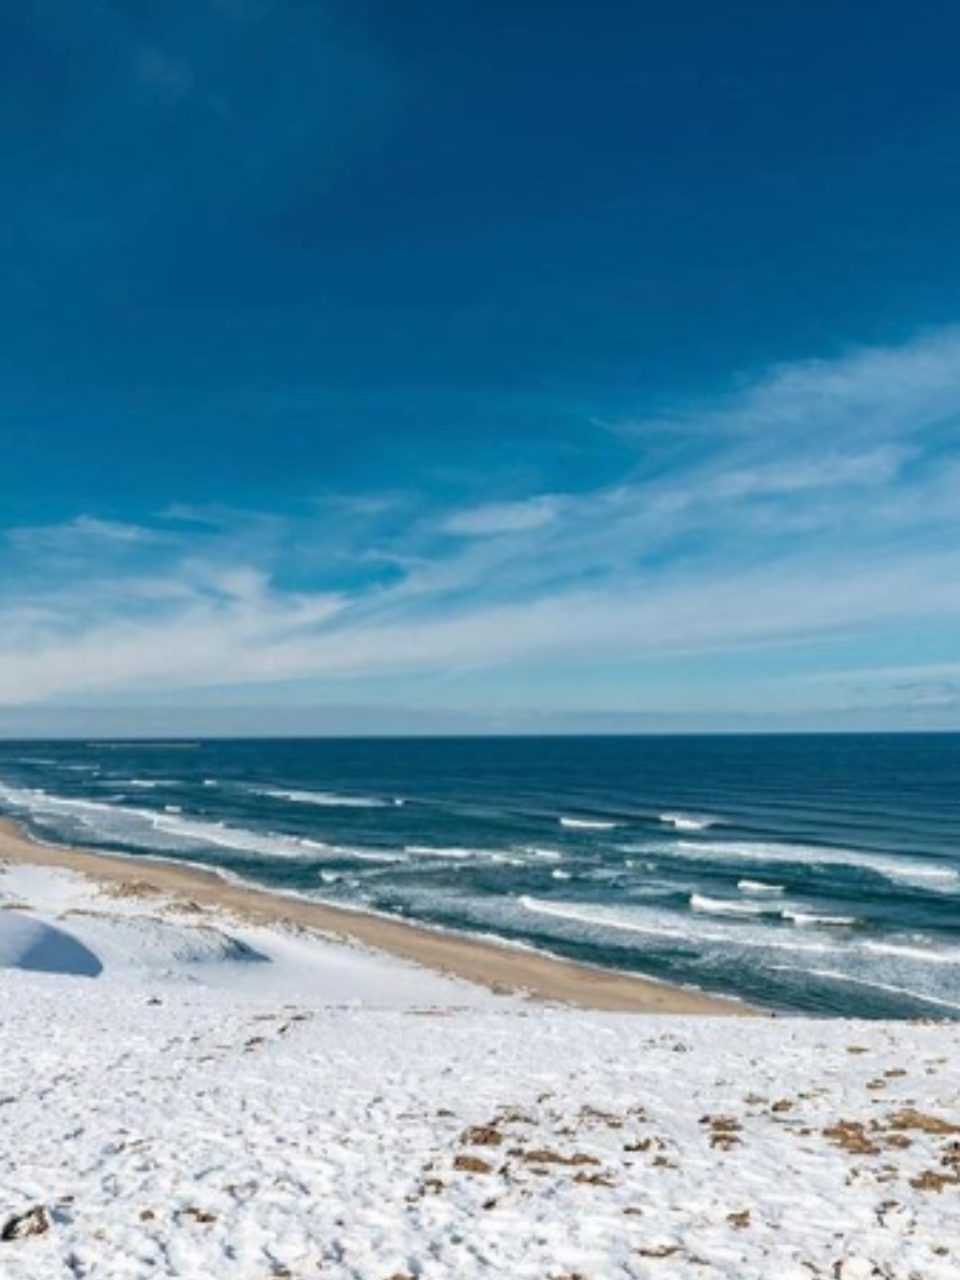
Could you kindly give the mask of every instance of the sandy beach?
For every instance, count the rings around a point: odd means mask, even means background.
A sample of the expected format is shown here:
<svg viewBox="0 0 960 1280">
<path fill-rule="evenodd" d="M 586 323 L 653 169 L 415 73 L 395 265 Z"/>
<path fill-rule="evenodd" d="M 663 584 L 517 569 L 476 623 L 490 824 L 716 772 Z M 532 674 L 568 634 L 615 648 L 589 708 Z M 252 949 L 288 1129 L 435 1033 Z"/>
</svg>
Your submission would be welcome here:
<svg viewBox="0 0 960 1280">
<path fill-rule="evenodd" d="M 523 992 L 536 999 L 600 1011 L 715 1016 L 748 1016 L 756 1012 L 742 1003 L 478 940 L 434 931 L 398 921 L 289 897 L 230 881 L 210 870 L 153 859 L 110 855 L 44 844 L 33 839 L 13 820 L 0 820 L 0 861 L 69 870 L 110 885 L 137 883 L 145 891 L 167 895 L 238 916 L 253 925 L 291 925 L 321 932 L 502 993 Z"/>
</svg>

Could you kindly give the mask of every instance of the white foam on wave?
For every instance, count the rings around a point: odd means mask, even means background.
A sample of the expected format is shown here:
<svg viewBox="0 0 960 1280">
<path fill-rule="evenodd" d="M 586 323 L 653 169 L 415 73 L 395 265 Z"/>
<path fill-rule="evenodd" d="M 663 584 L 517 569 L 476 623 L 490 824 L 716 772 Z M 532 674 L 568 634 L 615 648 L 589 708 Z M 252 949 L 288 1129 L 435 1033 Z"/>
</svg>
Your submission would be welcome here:
<svg viewBox="0 0 960 1280">
<path fill-rule="evenodd" d="M 210 822 L 172 815 L 162 816 L 140 811 L 139 816 L 147 820 L 156 832 L 204 845 L 212 845 L 235 852 L 264 856 L 276 856 L 294 858 L 309 858 L 331 854 L 330 847 L 320 842 L 276 833 L 263 833 L 218 822 Z"/>
<path fill-rule="evenodd" d="M 571 879 L 571 873 L 560 869 L 554 869 L 551 873 L 552 878 L 559 880 L 567 880 Z"/>
<path fill-rule="evenodd" d="M 759 894 L 778 895 L 785 892 L 785 886 L 778 884 L 747 879 L 742 879 L 737 882 L 737 887 L 741 892 L 749 894 Z"/>
<path fill-rule="evenodd" d="M 693 892 L 688 900 L 692 910 L 712 914 L 734 916 L 764 916 L 776 918 L 799 926 L 852 927 L 859 923 L 855 917 L 817 914 L 790 907 L 773 906 L 758 902 L 750 903 L 735 900 L 714 898 Z"/>
<path fill-rule="evenodd" d="M 407 856 L 403 851 L 397 850 L 388 851 L 339 846 L 325 846 L 329 853 L 356 861 L 386 864 L 408 861 Z"/>
<path fill-rule="evenodd" d="M 679 813 L 663 813 L 657 818 L 662 824 L 681 831 L 696 831 L 706 829 L 717 824 L 717 818 Z"/>
<path fill-rule="evenodd" d="M 251 856 L 308 859 L 340 856 L 394 861 L 395 856 L 332 848 L 327 844 L 310 839 L 232 826 L 225 823 L 193 818 L 165 810 L 161 812 L 99 801 L 56 796 L 39 789 L 14 788 L 0 782 L 0 800 L 14 810 L 39 818 L 67 820 L 90 832 L 96 838 L 112 840 L 155 852 L 191 852 L 212 846 Z"/>
<path fill-rule="evenodd" d="M 747 916 L 780 915 L 778 910 L 769 908 L 759 903 L 747 903 L 735 900 L 713 898 L 702 894 L 694 893 L 689 896 L 689 904 L 692 910 L 712 914 L 734 916 Z"/>
<path fill-rule="evenodd" d="M 516 900 L 525 911 L 586 926 L 590 929 L 607 929 L 678 942 L 690 945 L 706 942 L 737 948 L 784 950 L 794 953 L 826 954 L 840 950 L 836 944 L 806 940 L 801 943 L 790 934 L 756 923 L 724 925 L 718 922 L 704 928 L 693 915 L 685 916 L 649 909 L 627 916 L 616 910 L 581 902 L 554 902 L 523 894 Z"/>
<path fill-rule="evenodd" d="M 952 892 L 960 888 L 960 870 L 930 864 L 919 860 L 871 854 L 862 851 L 811 845 L 771 842 L 727 841 L 692 841 L 678 840 L 675 844 L 662 846 L 657 853 L 718 861 L 743 861 L 762 863 L 840 866 L 864 869 L 883 876 L 892 881 L 939 892 Z M 625 852 L 650 852 L 650 846 L 624 845 L 619 848 Z"/>
<path fill-rule="evenodd" d="M 564 854 L 554 849 L 533 846 L 526 846 L 523 851 L 535 857 L 552 861 L 562 861 Z"/>
<path fill-rule="evenodd" d="M 593 830 L 611 830 L 621 825 L 616 822 L 608 820 L 590 819 L 562 816 L 559 820 L 561 826 L 570 829 Z"/>
<path fill-rule="evenodd" d="M 859 923 L 856 917 L 818 914 L 785 907 L 780 913 L 782 919 L 802 927 L 853 927 Z"/>
<path fill-rule="evenodd" d="M 291 803 L 311 805 L 322 807 L 370 809 L 388 808 L 400 802 L 383 800 L 379 798 L 343 795 L 332 792 L 320 792 L 305 790 L 255 789 L 254 794 L 269 798 L 283 800 Z"/>
<path fill-rule="evenodd" d="M 804 976 L 816 976 L 846 984 L 875 990 L 900 997 L 904 997 L 941 1007 L 955 1010 L 960 1009 L 960 1001 L 949 1000 L 930 994 L 899 985 L 861 977 L 842 971 L 819 968 L 804 969 Z M 774 970 L 790 971 L 790 967 L 772 965 Z"/>
<path fill-rule="evenodd" d="M 947 965 L 960 966 L 960 949 L 956 949 L 928 947 L 894 942 L 868 941 L 863 944 L 864 951 L 872 954 L 900 959 L 920 961 L 925 964 Z"/>
<path fill-rule="evenodd" d="M 861 938 L 854 932 L 837 933 L 827 924 L 819 937 L 815 927 L 795 931 L 757 920 L 725 923 L 713 916 L 709 924 L 700 922 L 695 915 L 684 917 L 650 908 L 627 915 L 621 911 L 583 902 L 557 902 L 525 895 L 516 900 L 524 911 L 580 927 L 589 935 L 614 931 L 649 938 L 652 945 L 658 940 L 703 948 L 718 959 L 735 957 L 738 950 L 748 949 L 766 969 L 789 973 L 800 979 L 809 974 L 828 977 L 950 1007 L 960 1007 L 960 1003 L 945 997 L 953 995 L 955 985 L 939 983 L 934 993 L 920 991 L 931 966 L 960 966 L 960 947 L 940 950 Z M 877 969 L 884 956 L 891 962 L 889 970 Z M 786 952 L 788 959 L 778 963 L 773 957 Z M 844 968 L 817 968 L 827 962 Z M 893 981 L 885 981 L 888 972 Z"/>
<path fill-rule="evenodd" d="M 480 857 L 492 858 L 501 856 L 499 851 L 486 849 L 455 846 L 437 846 L 409 845 L 404 847 L 404 852 L 412 856 L 461 860 Z"/>
</svg>

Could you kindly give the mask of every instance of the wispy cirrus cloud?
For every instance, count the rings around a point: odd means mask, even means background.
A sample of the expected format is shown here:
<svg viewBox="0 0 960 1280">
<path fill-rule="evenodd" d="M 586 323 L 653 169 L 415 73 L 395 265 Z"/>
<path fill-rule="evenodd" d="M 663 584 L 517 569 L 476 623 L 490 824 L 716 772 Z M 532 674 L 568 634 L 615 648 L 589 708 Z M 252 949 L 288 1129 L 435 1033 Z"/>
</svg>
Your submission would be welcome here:
<svg viewBox="0 0 960 1280">
<path fill-rule="evenodd" d="M 550 495 L 542 495 L 519 501 L 496 503 L 462 510 L 448 517 L 442 524 L 443 530 L 450 534 L 467 537 L 487 537 L 524 532 L 541 528 L 554 522 L 558 515 L 558 500 Z"/>
<path fill-rule="evenodd" d="M 950 329 L 892 348 L 774 370 L 708 403 L 625 427 L 636 442 L 636 461 L 613 483 L 584 491 L 495 494 L 484 504 L 407 495 L 362 494 L 291 512 L 171 511 L 151 522 L 127 524 L 87 513 L 61 526 L 8 530 L 0 555 L 0 702 L 29 702 L 122 692 L 274 685 L 308 681 L 377 680 L 386 697 L 414 673 L 455 676 L 484 669 L 494 691 L 500 673 L 534 662 L 551 665 L 557 700 L 584 672 L 612 665 L 643 674 L 657 659 L 759 653 L 780 658 L 801 699 L 815 674 L 826 690 L 834 649 L 856 650 L 860 669 L 899 669 L 884 647 L 891 638 L 922 629 L 931 649 L 947 644 L 960 623 L 960 331 Z M 697 443 L 654 467 L 646 442 L 667 430 Z"/>
</svg>

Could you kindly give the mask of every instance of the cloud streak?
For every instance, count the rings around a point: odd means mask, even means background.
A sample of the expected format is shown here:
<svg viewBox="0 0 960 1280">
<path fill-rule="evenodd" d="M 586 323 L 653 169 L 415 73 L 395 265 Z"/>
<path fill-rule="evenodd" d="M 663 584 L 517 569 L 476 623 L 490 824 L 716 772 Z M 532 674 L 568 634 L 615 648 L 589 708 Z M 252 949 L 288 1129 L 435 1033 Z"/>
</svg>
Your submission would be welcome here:
<svg viewBox="0 0 960 1280">
<path fill-rule="evenodd" d="M 574 492 L 492 494 L 485 504 L 428 501 L 421 495 L 369 495 L 322 504 L 304 514 L 221 512 L 184 520 L 175 511 L 135 526 L 85 512 L 65 525 L 7 531 L 0 566 L 0 703 L 19 704 L 142 691 L 151 695 L 188 689 L 346 680 L 392 681 L 397 691 L 412 673 L 451 677 L 486 670 L 493 689 L 500 673 L 532 663 L 550 663 L 560 685 L 608 663 L 643 672 L 659 659 L 762 652 L 801 667 L 800 686 L 843 684 L 829 673 L 831 647 L 855 645 L 861 670 L 900 672 L 903 664 L 883 646 L 911 627 L 942 641 L 960 625 L 960 451 L 960 332 L 948 329 L 898 347 L 774 370 L 709 403 L 617 428 L 635 442 L 635 462 L 613 484 Z M 665 434 L 696 441 L 668 466 L 651 463 Z"/>
</svg>

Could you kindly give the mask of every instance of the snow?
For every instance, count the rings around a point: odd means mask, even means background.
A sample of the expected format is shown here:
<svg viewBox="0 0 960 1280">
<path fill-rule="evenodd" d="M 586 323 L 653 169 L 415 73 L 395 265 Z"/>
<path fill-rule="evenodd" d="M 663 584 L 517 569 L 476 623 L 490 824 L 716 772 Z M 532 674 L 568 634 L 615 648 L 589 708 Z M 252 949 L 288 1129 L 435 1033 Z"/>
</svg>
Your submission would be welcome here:
<svg viewBox="0 0 960 1280">
<path fill-rule="evenodd" d="M 0 974 L 4 968 L 38 968 L 94 976 L 129 983 L 157 981 L 200 984 L 253 996 L 321 998 L 338 1002 L 374 1002 L 381 1006 L 432 1003 L 461 1005 L 490 1004 L 493 997 L 482 988 L 432 973 L 402 961 L 300 930 L 258 927 L 185 901 L 143 891 L 133 868 L 130 881 L 119 892 L 76 873 L 37 866 L 0 865 Z M 41 938 L 52 962 L 41 965 L 33 961 Z M 38 942 L 31 953 L 30 940 Z"/>
<path fill-rule="evenodd" d="M 0 980 L 0 1227 L 40 1206 L 46 1211 L 0 1241 L 0 1275 L 6 1280 L 357 1278 L 584 1280 L 722 1277 L 726 1280 L 958 1280 L 960 1262 L 960 1028 L 955 1024 L 669 1018 L 587 1013 L 497 998 L 399 962 L 307 936 L 254 928 L 133 897 L 109 897 L 75 875 L 10 868 L 0 878 L 8 909 L 0 912 L 0 939 L 14 919 L 69 933 L 104 965 L 97 978 L 10 966 L 24 946 L 10 942 Z M 226 939 L 211 956 L 188 936 L 197 929 Z M 247 946 L 264 960 L 236 960 L 230 941 Z"/>
</svg>

